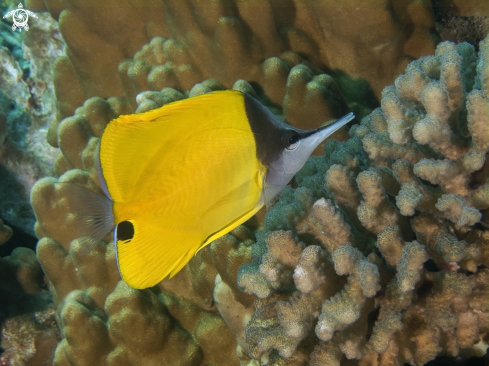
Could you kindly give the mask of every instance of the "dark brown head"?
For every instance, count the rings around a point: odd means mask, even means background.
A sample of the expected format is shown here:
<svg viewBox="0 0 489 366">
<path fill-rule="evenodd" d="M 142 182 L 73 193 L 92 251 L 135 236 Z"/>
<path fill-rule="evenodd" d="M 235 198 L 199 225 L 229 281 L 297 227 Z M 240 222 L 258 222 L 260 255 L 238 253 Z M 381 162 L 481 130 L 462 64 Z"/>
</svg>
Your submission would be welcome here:
<svg viewBox="0 0 489 366">
<path fill-rule="evenodd" d="M 257 157 L 264 165 L 268 167 L 268 172 L 266 182 L 270 184 L 284 186 L 288 184 L 292 178 L 302 167 L 310 155 L 318 145 L 334 132 L 353 119 L 354 115 L 350 113 L 327 126 L 308 131 L 300 130 L 285 123 L 272 113 L 258 101 L 247 94 L 244 94 L 245 108 L 250 125 L 255 138 L 257 150 Z"/>
</svg>

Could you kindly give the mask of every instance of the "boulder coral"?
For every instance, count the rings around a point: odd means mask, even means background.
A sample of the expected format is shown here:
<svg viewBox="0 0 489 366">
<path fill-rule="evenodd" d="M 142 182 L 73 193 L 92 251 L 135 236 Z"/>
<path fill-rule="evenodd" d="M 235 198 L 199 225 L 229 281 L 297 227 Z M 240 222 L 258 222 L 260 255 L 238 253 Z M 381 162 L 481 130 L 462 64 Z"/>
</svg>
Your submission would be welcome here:
<svg viewBox="0 0 489 366">
<path fill-rule="evenodd" d="M 217 311 L 212 298 L 214 279 L 218 273 L 209 248 L 202 251 L 192 263 L 171 280 L 164 281 L 155 288 L 141 291 L 130 288 L 120 278 L 115 262 L 113 244 L 102 242 L 97 244 L 87 252 L 81 239 L 70 240 L 61 224 L 60 236 L 55 236 L 49 227 L 45 228 L 51 237 L 43 237 L 38 244 L 37 255 L 50 285 L 50 289 L 57 307 L 58 323 L 63 331 L 63 339 L 57 346 L 54 358 L 54 365 L 137 365 L 143 363 L 147 365 L 159 365 L 163 362 L 172 365 L 198 365 L 205 364 L 228 365 L 237 364 L 235 353 L 236 341 L 232 333 Z M 52 189 L 47 178 L 36 185 L 34 196 L 43 191 L 45 205 L 56 199 L 56 205 L 63 205 L 63 199 L 56 196 L 62 193 Z M 227 258 L 232 258 L 233 245 L 224 244 L 219 248 L 221 252 L 229 251 Z M 244 261 L 238 256 L 239 261 L 234 267 L 234 276 Z M 39 202 L 35 212 L 41 217 Z M 223 269 L 228 269 L 224 262 Z"/>
<path fill-rule="evenodd" d="M 311 11 L 308 2 L 292 1 L 282 8 L 273 1 L 217 1 L 213 7 L 199 8 L 195 1 L 130 2 L 94 2 L 31 0 L 25 5 L 32 10 L 47 11 L 59 21 L 67 52 L 56 61 L 54 81 L 58 116 L 48 135 L 49 144 L 61 148 L 53 166 L 57 177 L 40 179 L 32 189 L 31 202 L 36 215 L 37 255 L 53 296 L 62 337 L 54 356 L 53 365 L 178 365 L 337 364 L 346 359 L 385 365 L 396 361 L 422 364 L 444 352 L 451 355 L 480 354 L 487 339 L 487 268 L 487 239 L 484 233 L 486 201 L 485 135 L 480 100 L 487 100 L 473 50 L 468 46 L 440 45 L 435 56 L 420 59 L 403 85 L 381 91 L 414 58 L 432 53 L 438 40 L 433 28 L 431 3 L 423 1 L 376 2 L 375 6 L 357 10 L 349 6 L 331 8 L 332 1 L 323 0 Z M 182 98 L 230 87 L 254 95 L 287 122 L 304 127 L 316 126 L 352 110 L 364 121 L 350 130 L 350 139 L 325 145 L 326 156 L 311 159 L 297 177 L 298 188 L 287 188 L 265 219 L 263 230 L 255 235 L 243 225 L 204 249 L 176 276 L 144 291 L 131 289 L 119 279 L 110 235 L 87 248 L 81 237 L 78 209 L 67 204 L 68 181 L 100 193 L 95 164 L 97 143 L 110 120 L 122 114 L 145 111 Z M 414 132 L 418 123 L 431 133 L 429 140 L 418 142 Z M 387 102 L 369 114 L 380 96 Z M 469 98 L 471 90 L 483 93 Z M 475 103 L 469 114 L 469 99 Z M 379 30 L 379 18 L 386 27 Z"/>
<path fill-rule="evenodd" d="M 238 290 L 236 284 L 238 268 L 252 259 L 249 250 L 254 235 L 243 226 L 205 248 L 175 277 L 161 282 L 157 287 L 141 291 L 130 288 L 121 281 L 117 268 L 110 233 L 103 242 L 88 247 L 82 238 L 80 210 L 70 206 L 66 198 L 70 188 L 63 182 L 72 182 L 103 195 L 97 184 L 96 149 L 100 137 L 107 123 L 118 115 L 130 113 L 130 108 L 124 98 L 113 97 L 107 99 L 91 98 L 71 117 L 63 119 L 58 128 L 60 152 L 55 162 L 55 171 L 59 178 L 43 178 L 36 183 L 31 194 L 31 202 L 37 218 L 35 230 L 38 237 L 37 256 L 50 284 L 50 289 L 58 309 L 59 323 L 65 338 L 58 345 L 53 363 L 59 365 L 108 363 L 117 364 L 125 360 L 128 365 L 137 364 L 141 345 L 135 344 L 133 336 L 144 342 L 144 334 L 158 334 L 158 338 L 144 346 L 146 351 L 145 364 L 158 364 L 163 360 L 169 360 L 170 364 L 195 365 L 210 363 L 221 365 L 237 364 L 236 346 L 247 349 L 245 339 L 233 336 L 243 332 L 244 326 L 251 316 L 252 297 Z M 163 91 L 142 93 L 138 98 L 140 111 L 183 98 L 183 94 L 174 89 L 164 87 Z M 210 91 L 216 85 L 216 81 L 208 80 L 192 88 L 191 95 Z M 251 85 L 243 80 L 236 82 L 236 88 L 257 95 Z M 91 359 L 85 358 L 84 351 L 95 340 L 98 348 Z M 137 321 L 139 333 L 129 332 L 128 327 L 134 328 Z M 237 317 L 236 306 L 244 311 Z M 225 321 L 220 314 L 227 314 Z"/>
<path fill-rule="evenodd" d="M 352 0 L 340 6 L 333 0 L 280 2 L 255 0 L 243 1 L 216 1 L 210 6 L 194 0 L 182 1 L 167 0 L 137 1 L 87 1 L 28 0 L 25 5 L 33 11 L 48 11 L 57 20 L 66 43 L 66 55 L 56 60 L 54 82 L 58 107 L 58 122 L 71 115 L 90 98 L 124 97 L 133 110 L 137 107 L 136 96 L 143 91 L 159 91 L 164 87 L 176 88 L 181 92 L 187 92 L 196 84 L 212 78 L 229 90 L 239 78 L 259 86 L 260 97 L 269 106 L 284 107 L 288 122 L 313 126 L 339 116 L 343 107 L 336 97 L 338 93 L 332 76 L 340 86 L 351 108 L 358 113 L 367 114 L 375 105 L 384 86 L 390 84 L 412 59 L 432 53 L 439 38 L 434 27 L 433 9 L 430 1 L 396 0 L 391 3 L 377 0 L 362 7 Z M 282 104 L 289 82 L 299 86 L 297 95 Z M 48 142 L 57 147 L 56 122 L 49 131 Z M 316 108 L 316 101 L 328 100 L 327 108 Z M 309 70 L 294 70 L 294 66 L 305 64 Z M 287 77 L 293 71 L 294 78 Z"/>
<path fill-rule="evenodd" d="M 489 341 L 489 237 L 488 233 L 489 183 L 487 160 L 489 149 L 489 36 L 480 45 L 479 55 L 470 44 L 439 43 L 434 56 L 422 57 L 408 65 L 404 74 L 383 90 L 381 106 L 349 130 L 350 139 L 344 142 L 330 141 L 324 146 L 325 157 L 312 157 L 296 176 L 297 187 L 284 190 L 277 203 L 266 215 L 263 230 L 259 231 L 251 248 L 253 261 L 239 269 L 238 288 L 256 296 L 253 314 L 242 335 L 249 347 L 248 355 L 262 364 L 300 365 L 308 362 L 312 365 L 422 365 L 440 355 L 468 357 L 485 355 Z"/>
</svg>

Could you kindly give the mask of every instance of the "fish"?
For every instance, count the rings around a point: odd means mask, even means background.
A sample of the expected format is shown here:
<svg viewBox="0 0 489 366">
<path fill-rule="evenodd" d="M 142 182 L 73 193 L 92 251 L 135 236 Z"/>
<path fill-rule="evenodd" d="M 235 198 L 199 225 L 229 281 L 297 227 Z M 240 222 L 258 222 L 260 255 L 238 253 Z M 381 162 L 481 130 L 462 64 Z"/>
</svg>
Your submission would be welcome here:
<svg viewBox="0 0 489 366">
<path fill-rule="evenodd" d="M 301 168 L 315 148 L 330 135 L 355 117 L 351 112 L 330 125 L 307 131 L 288 125 L 252 96 L 235 90 L 212 92 L 167 104 L 157 109 L 138 114 L 122 115 L 108 123 L 100 139 L 97 163 L 99 183 L 106 197 L 86 189 L 74 189 L 71 195 L 76 197 L 73 207 L 84 206 L 79 212 L 84 218 L 81 230 L 88 239 L 99 242 L 112 230 L 117 265 L 122 279 L 133 288 L 142 289 L 154 286 L 161 281 L 178 273 L 199 250 L 248 220 L 265 205 L 270 204 Z"/>
</svg>

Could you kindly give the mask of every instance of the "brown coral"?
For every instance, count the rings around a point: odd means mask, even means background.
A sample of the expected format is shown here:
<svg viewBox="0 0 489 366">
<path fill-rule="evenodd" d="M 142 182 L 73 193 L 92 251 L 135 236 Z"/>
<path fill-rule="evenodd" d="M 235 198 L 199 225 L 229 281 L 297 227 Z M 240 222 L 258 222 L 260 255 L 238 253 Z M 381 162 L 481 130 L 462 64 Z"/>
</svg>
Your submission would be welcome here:
<svg viewBox="0 0 489 366">
<path fill-rule="evenodd" d="M 13 233 L 13 231 L 9 226 L 5 225 L 1 219 L 0 220 L 0 245 L 3 244 L 9 240 Z"/>
<path fill-rule="evenodd" d="M 48 11 L 59 21 L 61 31 L 67 43 L 67 56 L 57 60 L 55 83 L 58 102 L 58 121 L 69 116 L 90 97 L 125 96 L 132 109 L 136 109 L 136 95 L 147 90 L 159 91 L 166 86 L 187 92 L 195 85 L 211 77 L 225 88 L 231 88 L 237 79 L 242 79 L 260 86 L 264 102 L 275 107 L 283 105 L 288 121 L 306 128 L 326 121 L 344 112 L 345 108 L 336 83 L 341 83 L 341 88 L 352 108 L 364 115 L 373 105 L 372 101 L 385 85 L 404 68 L 411 58 L 431 53 L 438 39 L 434 29 L 431 4 L 425 1 L 395 1 L 392 8 L 379 1 L 359 8 L 352 2 L 339 6 L 330 0 L 313 3 L 294 1 L 287 6 L 281 6 L 272 1 L 223 2 L 204 7 L 198 2 L 153 1 L 144 5 L 115 2 L 106 3 L 101 7 L 94 3 L 67 3 L 62 5 L 53 1 L 32 0 L 27 2 L 28 7 L 37 11 Z M 56 130 L 53 124 L 49 136 L 50 143 L 56 147 Z M 321 75 L 321 70 L 333 70 L 335 81 L 329 76 Z M 286 93 L 291 87 L 297 93 L 286 99 Z M 361 98 L 370 99 L 363 107 Z M 293 69 L 302 63 L 308 67 Z"/>
<path fill-rule="evenodd" d="M 481 296 L 488 291 L 487 270 L 489 263 L 486 223 L 479 225 L 489 204 L 486 192 L 489 186 L 486 164 L 488 115 L 484 113 L 487 101 L 488 85 L 486 56 L 489 38 L 485 38 L 477 60 L 473 48 L 466 44 L 440 43 L 435 55 L 419 59 L 408 66 L 405 74 L 383 92 L 382 108 L 363 119 L 361 124 L 350 129 L 350 140 L 340 143 L 331 140 L 325 147 L 325 158 L 312 158 L 296 177 L 298 188 L 285 190 L 276 205 L 265 217 L 264 232 L 257 234 L 257 242 L 252 248 L 254 260 L 238 271 L 238 283 L 245 292 L 257 294 L 264 288 L 268 289 L 268 295 L 255 302 L 255 312 L 246 328 L 251 357 L 263 360 L 266 354 L 288 365 L 300 364 L 293 357 L 307 359 L 313 364 L 346 364 L 345 357 L 353 364 L 369 365 L 424 364 L 441 354 L 468 356 L 484 354 L 488 345 L 487 298 L 481 305 Z M 269 257 L 281 263 L 264 244 L 284 231 L 288 236 L 302 242 L 302 257 L 292 266 L 274 265 L 274 279 L 268 276 Z M 309 295 L 309 289 L 322 295 L 304 305 L 301 300 Z M 300 304 L 309 316 L 293 311 L 293 304 Z M 294 287 L 290 281 L 272 281 L 277 278 L 288 278 L 293 270 Z M 303 330 L 298 333 L 290 332 L 291 324 Z M 317 253 L 313 260 L 307 260 L 311 253 Z M 285 317 L 280 310 L 288 309 Z M 321 300 L 322 312 L 317 311 Z M 282 237 L 283 245 L 289 242 Z"/>
<path fill-rule="evenodd" d="M 0 302 L 1 330 L 1 342 L 3 350 L 0 356 L 0 364 L 16 366 L 52 363 L 55 346 L 60 339 L 59 331 L 55 319 L 55 308 L 52 302 L 52 298 L 46 290 L 43 281 L 43 274 L 34 252 L 29 248 L 18 247 L 8 256 L 0 258 L 0 290 L 2 297 Z"/>
<path fill-rule="evenodd" d="M 29 6 L 47 9 L 59 20 L 69 48 L 68 56 L 56 62 L 56 89 L 59 106 L 59 127 L 52 126 L 49 142 L 62 148 L 54 166 L 59 180 L 41 180 L 33 190 L 32 201 L 38 220 L 35 230 L 41 239 L 38 255 L 47 275 L 67 334 L 55 354 L 60 365 L 79 362 L 88 343 L 72 332 L 79 325 L 98 340 L 93 362 L 136 364 L 136 351 L 126 331 L 135 314 L 144 313 L 135 323 L 138 334 L 156 333 L 156 338 L 138 346 L 145 349 L 147 364 L 157 363 L 179 341 L 185 352 L 184 364 L 204 363 L 229 364 L 236 346 L 230 328 L 238 339 L 240 359 L 249 361 L 249 355 L 271 363 L 340 362 L 341 357 L 383 362 L 425 362 L 448 347 L 423 341 L 437 331 L 429 327 L 406 327 L 406 332 L 395 332 L 400 322 L 417 324 L 424 298 L 419 283 L 432 281 L 429 273 L 420 269 L 426 244 L 410 229 L 407 217 L 421 210 L 442 220 L 462 220 L 464 209 L 484 207 L 485 190 L 471 191 L 473 181 L 460 179 L 471 194 L 459 195 L 469 203 L 453 209 L 435 207 L 442 193 L 453 194 L 429 186 L 412 171 L 420 159 L 461 158 L 469 151 L 467 134 L 441 134 L 424 146 L 414 139 L 412 131 L 419 122 L 416 108 L 401 105 L 410 93 L 438 119 L 464 104 L 464 90 L 456 85 L 461 68 L 451 62 L 460 59 L 470 67 L 470 50 L 447 48 L 464 54 L 440 61 L 441 55 L 424 60 L 423 68 L 414 67 L 412 86 L 401 99 L 400 88 L 392 90 L 391 112 L 378 110 L 350 132 L 353 137 L 338 151 L 327 145 L 328 166 L 313 159 L 304 169 L 316 178 L 298 174 L 299 189 L 286 189 L 274 212 L 267 215 L 265 230 L 251 250 L 255 258 L 252 268 L 237 275 L 241 285 L 260 298 L 252 308 L 253 296 L 236 290 L 236 272 L 250 256 L 249 248 L 254 236 L 237 231 L 206 248 L 177 276 L 149 291 L 133 291 L 119 281 L 111 247 L 102 241 L 87 256 L 78 237 L 76 209 L 65 205 L 63 181 L 73 181 L 96 192 L 94 161 L 97 141 L 107 123 L 117 115 L 156 108 L 168 102 L 213 90 L 232 87 L 254 94 L 290 123 L 303 126 L 317 126 L 351 108 L 365 116 L 374 103 L 361 104 L 350 95 L 351 83 L 363 78 L 371 83 L 377 95 L 388 80 L 405 66 L 411 56 L 431 53 L 433 46 L 431 7 L 424 2 L 396 2 L 392 9 L 381 4 L 366 10 L 385 20 L 386 28 L 378 34 L 378 22 L 346 5 L 335 14 L 293 3 L 293 7 L 275 8 L 273 3 L 263 3 L 259 13 L 253 11 L 255 2 L 220 3 L 199 13 L 191 0 L 177 8 L 174 2 L 153 3 L 134 12 L 130 6 L 120 8 L 116 18 L 110 3 L 102 9 L 67 3 L 32 1 Z M 463 227 L 455 235 L 464 236 L 465 243 L 445 242 L 433 245 L 433 259 L 440 268 L 452 268 L 443 256 L 447 248 L 460 247 L 467 268 L 475 268 L 487 258 L 487 250 L 473 251 L 486 240 Z M 398 252 L 386 266 L 375 253 L 377 235 L 394 226 L 398 232 Z M 337 310 L 335 320 L 327 319 L 328 307 L 323 320 L 335 330 L 328 341 L 319 341 L 314 331 L 323 304 L 331 299 L 328 306 Z M 389 347 L 382 356 L 373 352 L 367 336 L 380 303 L 386 304 L 376 332 Z M 442 126 L 427 120 L 427 129 L 470 129 L 481 136 L 484 132 L 479 122 L 472 127 L 454 126 L 451 116 Z M 436 79 L 451 91 L 449 97 L 440 94 L 438 86 L 422 97 L 424 87 L 417 80 Z M 474 153 L 462 162 L 459 176 L 471 175 L 480 160 L 472 159 Z M 471 329 L 460 328 L 465 340 L 464 347 L 471 349 Z M 396 171 L 391 160 L 398 158 L 411 165 Z M 460 323 L 474 324 L 474 312 L 465 312 Z M 420 346 L 418 351 L 404 346 L 411 335 Z M 350 298 L 357 301 L 342 313 L 341 305 Z M 131 27 L 121 27 L 120 18 L 131 18 Z M 357 34 L 375 34 L 366 41 L 357 39 Z M 358 78 L 346 82 L 342 70 Z M 404 193 L 399 203 L 392 199 L 401 189 Z M 479 291 L 486 292 L 486 284 L 481 276 Z M 290 250 L 283 253 L 277 247 L 284 242 Z M 479 308 L 486 306 L 483 296 L 477 298 Z M 337 70 L 330 77 L 321 72 L 325 69 Z M 410 38 L 401 31 L 403 27 L 411 29 Z M 485 138 L 472 138 L 481 147 Z M 344 27 L 345 19 L 358 27 Z M 440 78 L 439 64 L 447 65 Z M 92 53 L 88 54 L 86 44 L 93 44 Z M 419 291 L 419 304 L 412 300 Z M 171 331 L 162 334 L 158 326 Z M 475 220 L 461 221 L 465 226 Z"/>
</svg>

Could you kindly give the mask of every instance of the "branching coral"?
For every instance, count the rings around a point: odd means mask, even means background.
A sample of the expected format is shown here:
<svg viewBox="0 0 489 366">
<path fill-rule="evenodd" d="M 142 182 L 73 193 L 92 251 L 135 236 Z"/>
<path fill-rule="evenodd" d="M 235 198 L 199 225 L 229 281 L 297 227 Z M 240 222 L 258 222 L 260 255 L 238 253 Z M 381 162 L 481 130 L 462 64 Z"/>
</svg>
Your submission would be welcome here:
<svg viewBox="0 0 489 366">
<path fill-rule="evenodd" d="M 45 178 L 37 182 L 32 192 L 31 201 L 38 220 L 35 227 L 36 233 L 40 240 L 37 251 L 39 260 L 51 285 L 51 290 L 58 308 L 63 334 L 74 334 L 64 339 L 58 346 L 54 363 L 62 365 L 82 362 L 84 350 L 88 343 L 96 339 L 99 347 L 87 364 L 125 359 L 134 364 L 138 363 L 135 355 L 141 351 L 126 337 L 128 325 L 121 325 L 120 330 L 111 327 L 112 318 L 121 318 L 120 322 L 141 312 L 146 314 L 148 320 L 141 324 L 141 334 L 153 334 L 155 327 L 162 322 L 169 325 L 164 335 L 154 342 L 158 347 L 148 346 L 146 363 L 157 363 L 163 358 L 181 361 L 182 366 L 211 362 L 223 365 L 238 361 L 235 357 L 236 340 L 229 328 L 240 334 L 251 313 L 240 321 L 234 319 L 235 309 L 229 307 L 229 301 L 250 308 L 252 297 L 237 290 L 235 283 L 238 268 L 251 258 L 245 243 L 253 236 L 242 227 L 234 230 L 235 238 L 230 236 L 214 242 L 210 247 L 206 248 L 177 276 L 171 280 L 163 281 L 156 290 L 132 291 L 121 285 L 112 247 L 103 242 L 92 248 L 84 249 L 80 220 L 79 207 L 69 206 L 67 199 L 71 187 L 63 182 L 73 182 L 88 189 L 103 194 L 97 184 L 97 172 L 94 164 L 97 142 L 108 122 L 117 115 L 130 113 L 130 108 L 123 98 L 114 97 L 109 99 L 91 98 L 73 116 L 63 120 L 59 127 L 59 144 L 61 152 L 55 162 L 55 170 L 59 178 Z M 182 94 L 173 89 L 167 88 L 162 91 L 142 94 L 139 100 L 141 108 L 183 98 Z M 117 296 L 121 299 L 120 314 L 109 307 L 109 300 Z M 76 337 L 74 329 L 79 329 L 83 325 L 84 332 L 94 335 L 93 339 Z M 207 85 L 216 85 L 209 82 L 194 87 L 194 93 L 209 91 Z M 184 351 L 176 352 L 175 341 L 186 345 Z M 227 325 L 219 315 L 217 310 L 229 314 Z M 248 90 L 254 90 L 248 83 L 242 81 L 236 84 Z M 242 338 L 236 337 L 246 351 L 247 345 Z M 152 311 L 141 310 L 145 307 L 150 308 L 157 307 Z M 219 342 L 208 341 L 219 337 Z M 111 242 L 110 234 L 105 241 Z M 218 274 L 220 281 L 214 282 Z"/>
<path fill-rule="evenodd" d="M 396 1 L 390 6 L 379 0 L 365 6 L 349 3 L 339 6 L 332 0 L 313 1 L 291 1 L 285 6 L 274 1 L 226 1 L 205 5 L 193 0 L 182 2 L 168 0 L 144 2 L 110 1 L 101 5 L 95 2 L 66 2 L 31 0 L 25 5 L 36 11 L 48 11 L 59 21 L 61 31 L 67 43 L 67 56 L 59 58 L 55 65 L 56 74 L 55 83 L 58 102 L 58 122 L 69 116 L 90 97 L 125 97 L 133 110 L 137 107 L 136 96 L 143 91 L 159 91 L 165 87 L 171 87 L 187 93 L 196 84 L 212 78 L 225 88 L 231 88 L 237 79 L 243 79 L 260 87 L 260 95 L 267 105 L 283 108 L 289 122 L 308 128 L 338 116 L 345 111 L 345 105 L 338 92 L 338 83 L 351 109 L 364 116 L 370 111 L 384 86 L 390 83 L 412 58 L 431 53 L 438 39 L 434 26 L 430 1 Z M 56 123 L 49 132 L 49 142 L 56 147 Z M 286 92 L 290 87 L 297 90 L 283 103 Z M 306 69 L 293 69 L 299 65 L 307 65 Z M 330 72 L 334 78 L 323 74 L 321 70 Z M 326 106 L 321 106 L 323 99 L 328 101 Z"/>
<path fill-rule="evenodd" d="M 51 288 L 60 313 L 62 329 L 76 329 L 78 320 L 63 316 L 65 309 L 77 309 L 81 306 L 86 308 L 83 324 L 86 332 L 101 333 L 97 360 L 110 360 L 122 349 L 129 360 L 133 360 L 132 352 L 136 352 L 129 341 L 112 337 L 111 328 L 99 323 L 110 323 L 112 315 L 107 307 L 107 300 L 117 289 L 119 278 L 112 249 L 103 243 L 94 248 L 88 253 L 83 253 L 78 208 L 69 206 L 66 198 L 70 188 L 62 182 L 74 182 L 86 188 L 102 194 L 96 183 L 97 173 L 94 162 L 97 143 L 107 123 L 117 115 L 129 113 L 131 108 L 123 98 L 114 97 L 109 99 L 91 98 L 73 116 L 62 120 L 58 130 L 58 142 L 61 152 L 55 162 L 55 170 L 59 178 L 46 178 L 37 182 L 32 192 L 31 200 L 38 220 L 35 227 L 37 236 L 42 238 L 38 246 L 38 257 L 51 284 Z M 156 296 L 163 305 L 159 305 L 162 309 L 148 315 L 156 319 L 167 318 L 181 325 L 169 328 L 168 333 L 176 332 L 188 346 L 185 352 L 190 358 L 182 364 L 202 363 L 212 359 L 218 364 L 229 364 L 229 358 L 235 359 L 236 338 L 243 352 L 248 353 L 248 345 L 245 340 L 244 327 L 251 317 L 253 299 L 236 288 L 236 279 L 238 268 L 251 258 L 246 246 L 253 236 L 242 227 L 233 232 L 235 236 L 218 240 L 199 254 L 180 274 L 170 281 L 163 281 L 155 292 L 147 290 L 145 296 Z M 67 338 L 58 345 L 55 361 L 61 364 L 73 364 L 81 360 L 84 344 L 81 339 Z M 144 92 L 138 97 L 139 109 L 154 108 L 170 101 L 186 97 L 181 93 L 169 87 L 159 92 Z M 168 353 L 171 358 L 173 348 L 171 339 L 160 338 L 160 351 L 149 350 L 148 362 L 155 362 Z M 192 88 L 191 96 L 219 87 L 216 82 L 208 80 Z M 235 83 L 236 87 L 256 95 L 251 85 L 242 80 Z M 129 314 L 139 313 L 139 308 L 126 301 Z M 219 333 L 220 342 L 209 342 L 206 336 Z M 227 315 L 225 323 L 216 312 Z M 236 307 L 242 309 L 241 315 L 237 315 Z M 138 292 L 134 292 L 134 296 L 144 296 Z M 91 327 L 94 322 L 98 324 L 96 329 Z M 229 329 L 234 330 L 235 338 Z"/>
<path fill-rule="evenodd" d="M 479 56 L 469 44 L 440 43 L 434 56 L 423 57 L 411 63 L 391 87 L 384 89 L 381 109 L 377 109 L 350 130 L 350 140 L 343 142 L 329 141 L 325 147 L 325 157 L 312 157 L 296 178 L 298 188 L 284 190 L 278 202 L 266 216 L 263 231 L 257 234 L 257 242 L 252 246 L 253 262 L 240 268 L 237 284 L 246 292 L 257 296 L 254 314 L 245 329 L 251 357 L 265 364 L 277 363 L 291 365 L 303 364 L 307 359 L 312 364 L 339 365 L 349 359 L 351 364 L 374 365 L 424 364 L 441 354 L 454 356 L 483 355 L 489 343 L 488 298 L 483 299 L 488 290 L 489 243 L 486 237 L 489 179 L 486 160 L 488 151 L 489 43 L 489 37 L 481 43 Z"/>
<path fill-rule="evenodd" d="M 202 250 L 180 274 L 150 290 L 136 291 L 120 282 L 109 237 L 91 249 L 83 249 L 77 208 L 67 206 L 65 182 L 74 182 L 100 194 L 96 181 L 95 157 L 97 143 L 107 123 L 118 115 L 149 110 L 178 99 L 218 89 L 233 88 L 251 93 L 290 123 L 309 129 L 351 110 L 364 117 L 375 104 L 362 79 L 369 81 L 376 94 L 414 57 L 433 52 L 431 6 L 423 1 L 395 1 L 387 8 L 382 2 L 361 11 L 345 5 L 331 12 L 326 0 L 315 8 L 293 1 L 290 7 L 279 7 L 273 2 L 218 2 L 204 10 L 191 0 L 183 4 L 169 1 L 114 6 L 37 0 L 28 2 L 29 9 L 47 10 L 60 21 L 60 28 L 67 42 L 67 55 L 56 62 L 55 84 L 58 103 L 58 124 L 53 124 L 47 139 L 61 150 L 55 162 L 56 179 L 43 179 L 34 186 L 31 199 L 37 217 L 38 257 L 50 283 L 64 336 L 57 348 L 54 364 L 162 364 L 236 364 L 235 347 L 242 363 L 282 364 L 339 364 L 345 358 L 375 364 L 424 363 L 441 353 L 477 352 L 474 342 L 482 349 L 488 337 L 485 268 L 489 251 L 485 232 L 476 223 L 487 223 L 483 212 L 487 207 L 485 151 L 487 143 L 483 102 L 487 101 L 486 81 L 476 81 L 474 50 L 467 46 L 440 45 L 436 55 L 411 64 L 395 86 L 384 91 L 382 105 L 350 131 L 351 138 L 343 143 L 331 142 L 325 146 L 326 158 L 312 158 L 297 177 L 298 189 L 286 188 L 255 238 L 242 227 Z M 422 265 L 428 257 L 438 272 L 430 272 Z M 248 294 L 236 288 L 236 278 Z M 379 18 L 386 27 L 378 31 Z M 479 66 L 479 80 L 485 66 Z"/>
</svg>

